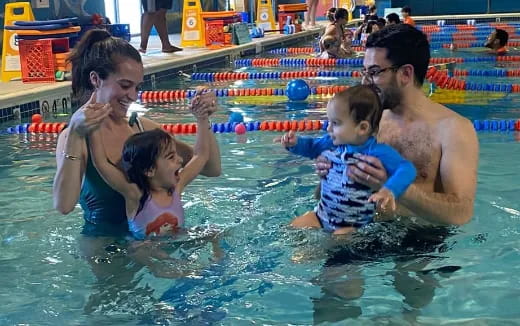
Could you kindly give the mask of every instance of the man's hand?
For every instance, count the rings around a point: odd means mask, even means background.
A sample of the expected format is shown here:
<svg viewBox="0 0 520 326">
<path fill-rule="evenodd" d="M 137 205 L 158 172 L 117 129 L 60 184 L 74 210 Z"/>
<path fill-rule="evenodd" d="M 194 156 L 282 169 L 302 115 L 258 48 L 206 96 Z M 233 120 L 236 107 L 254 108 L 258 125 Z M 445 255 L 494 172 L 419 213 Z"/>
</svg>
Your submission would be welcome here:
<svg viewBox="0 0 520 326">
<path fill-rule="evenodd" d="M 331 167 L 331 163 L 325 157 L 320 155 L 316 159 L 316 163 L 315 170 L 318 176 L 322 178 L 324 177 L 328 174 L 329 170 Z"/>
<path fill-rule="evenodd" d="M 369 187 L 373 190 L 378 191 L 384 184 L 388 178 L 387 173 L 384 167 L 379 159 L 375 157 L 359 154 L 354 155 L 359 161 L 355 164 L 349 166 L 348 173 L 349 178 L 356 182 L 360 183 Z"/>
</svg>

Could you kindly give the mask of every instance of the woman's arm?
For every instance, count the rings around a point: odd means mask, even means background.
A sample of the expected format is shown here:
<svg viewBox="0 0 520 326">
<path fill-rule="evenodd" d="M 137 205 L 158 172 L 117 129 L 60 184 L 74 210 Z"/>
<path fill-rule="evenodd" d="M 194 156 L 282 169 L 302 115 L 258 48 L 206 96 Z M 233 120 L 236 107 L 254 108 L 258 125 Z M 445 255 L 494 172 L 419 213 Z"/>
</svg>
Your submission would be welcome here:
<svg viewBox="0 0 520 326">
<path fill-rule="evenodd" d="M 81 136 L 67 127 L 61 134 L 58 139 L 56 150 L 56 157 L 57 169 L 53 184 L 53 204 L 55 209 L 60 213 L 65 215 L 72 212 L 79 198 L 82 183 L 87 161 L 87 153 L 85 139 Z"/>
<path fill-rule="evenodd" d="M 87 162 L 88 154 L 85 138 L 88 133 L 98 128 L 102 122 L 111 113 L 111 107 L 105 104 L 97 103 L 96 92 L 93 92 L 88 102 L 79 109 L 72 116 L 68 128 L 63 131 L 58 140 L 56 151 L 57 169 L 53 185 L 53 202 L 54 208 L 63 214 L 67 214 L 71 212 L 78 201 L 85 171 Z"/>
<path fill-rule="evenodd" d="M 128 182 L 124 174 L 108 160 L 101 132 L 98 129 L 90 134 L 90 153 L 95 167 L 101 176 L 110 187 L 122 194 L 125 199 L 127 216 L 134 216 L 138 206 L 138 204 L 142 194 L 136 184 Z"/>
</svg>

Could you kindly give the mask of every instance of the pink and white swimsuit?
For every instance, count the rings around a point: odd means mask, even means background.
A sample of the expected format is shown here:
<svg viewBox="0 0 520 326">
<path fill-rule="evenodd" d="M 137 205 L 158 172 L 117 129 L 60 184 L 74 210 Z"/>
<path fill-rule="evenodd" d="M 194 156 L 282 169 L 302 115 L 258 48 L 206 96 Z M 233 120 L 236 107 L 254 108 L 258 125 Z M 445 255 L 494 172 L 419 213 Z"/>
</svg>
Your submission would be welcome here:
<svg viewBox="0 0 520 326">
<path fill-rule="evenodd" d="M 162 236 L 174 234 L 178 229 L 184 225 L 184 211 L 180 196 L 175 190 L 172 196 L 172 202 L 167 206 L 160 206 L 153 200 L 151 196 L 147 199 L 141 211 L 132 219 L 128 220 L 130 232 L 138 239 L 144 239 L 150 236 Z"/>
</svg>

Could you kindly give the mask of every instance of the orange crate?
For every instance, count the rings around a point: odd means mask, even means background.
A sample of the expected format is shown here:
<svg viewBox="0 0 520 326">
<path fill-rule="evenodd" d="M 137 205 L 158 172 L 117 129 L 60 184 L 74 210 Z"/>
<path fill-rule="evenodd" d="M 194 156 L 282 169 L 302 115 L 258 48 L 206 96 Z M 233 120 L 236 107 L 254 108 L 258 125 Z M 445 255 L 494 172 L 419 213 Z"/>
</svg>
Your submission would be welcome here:
<svg viewBox="0 0 520 326">
<path fill-rule="evenodd" d="M 52 50 L 52 39 L 43 39 L 41 40 L 19 40 L 19 48 L 22 78 L 22 82 L 27 83 L 48 82 L 46 83 L 55 82 L 55 77 L 54 56 Z"/>
<path fill-rule="evenodd" d="M 295 23 L 296 15 L 295 13 L 279 13 L 278 16 L 278 24 L 280 31 L 281 29 L 280 33 L 283 34 L 283 29 L 287 21 L 287 17 L 291 17 L 291 24 L 293 24 Z"/>
<path fill-rule="evenodd" d="M 210 21 L 205 21 L 205 38 L 206 46 L 208 46 L 216 44 L 224 44 L 225 39 L 224 36 L 224 32 L 223 30 L 224 24 L 223 20 L 212 20 Z"/>
</svg>

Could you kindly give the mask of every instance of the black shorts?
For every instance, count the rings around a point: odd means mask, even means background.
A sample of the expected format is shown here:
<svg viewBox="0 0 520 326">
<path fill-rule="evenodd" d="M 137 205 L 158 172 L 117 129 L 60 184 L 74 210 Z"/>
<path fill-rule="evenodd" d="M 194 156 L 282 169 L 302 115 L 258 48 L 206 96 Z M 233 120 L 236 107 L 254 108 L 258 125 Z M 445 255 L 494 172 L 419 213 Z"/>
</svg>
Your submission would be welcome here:
<svg viewBox="0 0 520 326">
<path fill-rule="evenodd" d="M 144 12 L 153 12 L 157 11 L 161 9 L 165 9 L 169 10 L 172 8 L 173 0 L 141 0 Z"/>
<path fill-rule="evenodd" d="M 393 256 L 398 259 L 407 259 L 407 257 L 427 256 L 431 255 L 434 256 L 440 252 L 444 252 L 448 250 L 451 245 L 445 241 L 455 233 L 454 229 L 449 227 L 419 227 L 411 229 L 403 226 L 396 222 L 385 222 L 379 223 L 375 222 L 368 225 L 361 229 L 355 234 L 358 238 L 352 242 L 349 246 L 339 246 L 329 250 L 325 266 L 335 266 L 362 262 L 377 261 L 382 258 Z M 366 230 L 361 234 L 360 230 Z"/>
</svg>

